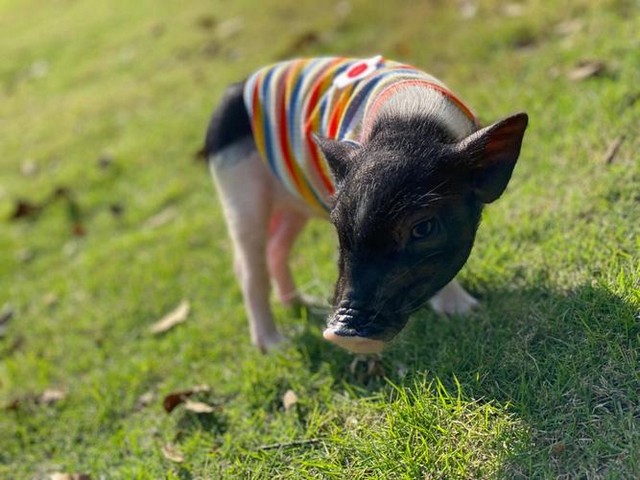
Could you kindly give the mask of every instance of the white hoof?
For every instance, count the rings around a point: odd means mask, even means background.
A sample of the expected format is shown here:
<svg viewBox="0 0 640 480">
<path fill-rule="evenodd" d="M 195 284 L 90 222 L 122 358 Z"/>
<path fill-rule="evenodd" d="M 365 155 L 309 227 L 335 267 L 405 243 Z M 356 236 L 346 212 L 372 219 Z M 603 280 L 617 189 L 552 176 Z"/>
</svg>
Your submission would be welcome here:
<svg viewBox="0 0 640 480">
<path fill-rule="evenodd" d="M 478 301 L 468 293 L 458 284 L 456 280 L 453 280 L 432 298 L 429 302 L 434 311 L 442 315 L 460 315 L 467 314 L 479 305 Z"/>
<path fill-rule="evenodd" d="M 285 337 L 276 331 L 275 333 L 261 335 L 254 339 L 253 343 L 257 346 L 261 353 L 265 354 L 273 350 L 279 346 L 285 341 Z"/>
</svg>

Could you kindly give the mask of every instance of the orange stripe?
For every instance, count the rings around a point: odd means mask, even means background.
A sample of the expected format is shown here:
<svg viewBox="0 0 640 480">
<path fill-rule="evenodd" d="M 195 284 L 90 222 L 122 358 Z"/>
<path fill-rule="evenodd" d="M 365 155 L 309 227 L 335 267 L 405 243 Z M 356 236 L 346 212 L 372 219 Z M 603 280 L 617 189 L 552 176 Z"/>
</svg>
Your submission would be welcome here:
<svg viewBox="0 0 640 480">
<path fill-rule="evenodd" d="M 311 134 L 317 130 L 320 122 L 320 114 L 316 111 L 321 94 L 324 93 L 333 81 L 333 72 L 341 65 L 348 60 L 344 58 L 336 58 L 319 74 L 319 79 L 313 87 L 310 98 L 307 110 L 305 112 L 305 137 L 308 148 L 311 154 L 311 163 L 316 171 L 328 193 L 332 195 L 335 191 L 333 183 L 329 176 L 325 162 L 321 160 L 321 156 L 318 148 L 311 138 Z"/>
<path fill-rule="evenodd" d="M 351 96 L 355 87 L 355 84 L 351 84 L 348 88 L 345 88 L 336 103 L 330 119 L 327 131 L 327 136 L 331 139 L 336 137 L 344 114 L 351 98 Z"/>
<path fill-rule="evenodd" d="M 259 95 L 260 87 L 265 73 L 261 72 L 255 82 L 252 94 L 252 117 L 254 141 L 262 158 L 266 160 L 266 150 L 264 136 L 262 107 L 260 102 Z"/>
</svg>

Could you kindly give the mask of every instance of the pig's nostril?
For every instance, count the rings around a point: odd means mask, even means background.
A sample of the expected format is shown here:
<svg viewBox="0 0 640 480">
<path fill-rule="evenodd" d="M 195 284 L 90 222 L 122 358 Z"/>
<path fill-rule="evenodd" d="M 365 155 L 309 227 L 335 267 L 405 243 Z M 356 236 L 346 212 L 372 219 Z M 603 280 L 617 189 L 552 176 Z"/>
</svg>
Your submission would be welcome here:
<svg viewBox="0 0 640 480">
<path fill-rule="evenodd" d="M 340 301 L 338 305 L 338 308 L 354 309 L 359 310 L 365 310 L 367 303 L 363 301 L 358 300 L 351 298 L 347 298 Z"/>
</svg>

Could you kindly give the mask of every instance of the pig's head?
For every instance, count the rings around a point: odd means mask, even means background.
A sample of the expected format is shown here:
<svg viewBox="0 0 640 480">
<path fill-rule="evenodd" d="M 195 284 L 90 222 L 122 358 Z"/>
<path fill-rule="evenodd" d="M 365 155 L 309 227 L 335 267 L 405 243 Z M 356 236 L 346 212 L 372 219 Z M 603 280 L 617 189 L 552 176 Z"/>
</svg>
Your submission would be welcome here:
<svg viewBox="0 0 640 480">
<path fill-rule="evenodd" d="M 316 142 L 324 154 L 337 185 L 330 216 L 339 239 L 339 277 L 336 284 L 332 311 L 324 335 L 326 339 L 356 353 L 376 353 L 404 327 L 410 314 L 422 307 L 428 300 L 454 278 L 469 256 L 480 220 L 482 207 L 500 197 L 507 185 L 517 160 L 528 119 L 526 114 L 520 113 L 482 129 L 457 142 L 440 124 L 422 119 L 381 118 L 377 121 L 364 145 L 316 137 Z"/>
</svg>

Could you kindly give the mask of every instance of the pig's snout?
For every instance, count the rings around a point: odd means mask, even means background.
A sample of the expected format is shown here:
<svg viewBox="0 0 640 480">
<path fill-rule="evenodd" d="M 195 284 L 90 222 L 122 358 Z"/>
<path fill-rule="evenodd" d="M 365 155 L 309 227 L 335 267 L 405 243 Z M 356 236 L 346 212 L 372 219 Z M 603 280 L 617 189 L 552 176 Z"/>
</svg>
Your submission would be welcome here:
<svg viewBox="0 0 640 480">
<path fill-rule="evenodd" d="M 375 328 L 373 324 L 374 313 L 357 307 L 352 303 L 343 301 L 333 315 L 329 319 L 328 325 L 323 334 L 325 339 L 355 353 L 380 353 L 385 345 L 383 341 L 371 337 L 375 336 Z"/>
</svg>

